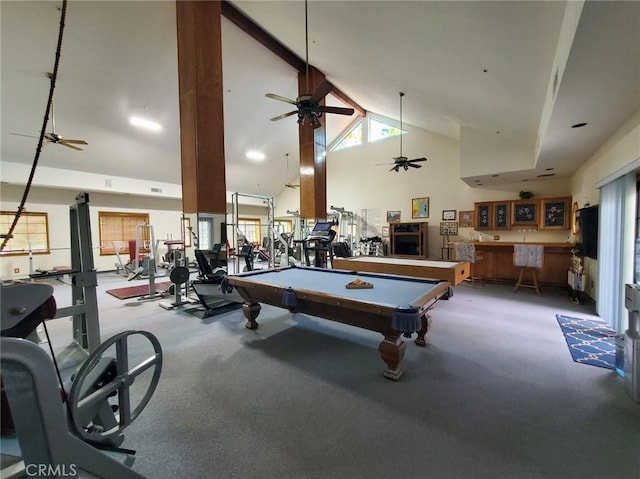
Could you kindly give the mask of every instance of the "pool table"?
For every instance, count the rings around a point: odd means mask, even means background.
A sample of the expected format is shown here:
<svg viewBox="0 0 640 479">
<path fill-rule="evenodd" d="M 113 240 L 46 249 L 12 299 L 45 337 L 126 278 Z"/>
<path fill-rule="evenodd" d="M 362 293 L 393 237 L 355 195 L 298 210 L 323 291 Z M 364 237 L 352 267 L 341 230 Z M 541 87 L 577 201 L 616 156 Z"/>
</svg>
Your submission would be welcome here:
<svg viewBox="0 0 640 479">
<path fill-rule="evenodd" d="M 285 308 L 292 312 L 299 312 L 381 333 L 384 337 L 378 348 L 386 367 L 384 376 L 394 380 L 399 379 L 402 373 L 400 366 L 406 347 L 402 337 L 411 337 L 412 333 L 418 333 L 415 342 L 418 346 L 426 346 L 425 336 L 432 321 L 428 312 L 439 299 L 449 299 L 453 291 L 450 283 L 446 281 L 400 276 L 316 268 L 290 266 L 282 268 L 255 271 L 227 277 L 228 284 L 234 287 L 244 300 L 243 312 L 247 320 L 246 327 L 253 330 L 258 327 L 257 318 L 261 309 L 260 303 Z M 356 279 L 372 284 L 372 289 L 347 289 L 346 285 Z"/>
<path fill-rule="evenodd" d="M 362 271 L 436 279 L 447 280 L 455 287 L 470 276 L 470 262 L 453 262 L 389 256 L 371 256 L 363 255 L 346 258 L 333 258 L 332 267 L 336 269 Z"/>
</svg>

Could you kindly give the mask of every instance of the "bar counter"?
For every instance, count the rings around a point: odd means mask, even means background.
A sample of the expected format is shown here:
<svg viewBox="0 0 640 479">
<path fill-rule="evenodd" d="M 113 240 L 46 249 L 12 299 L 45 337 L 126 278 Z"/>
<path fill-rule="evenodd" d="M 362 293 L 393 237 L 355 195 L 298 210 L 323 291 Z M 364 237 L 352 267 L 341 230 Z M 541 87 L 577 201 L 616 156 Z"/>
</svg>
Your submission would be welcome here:
<svg viewBox="0 0 640 479">
<path fill-rule="evenodd" d="M 514 244 L 539 245 L 544 245 L 544 254 L 543 267 L 537 271 L 538 281 L 543 284 L 557 286 L 567 286 L 567 272 L 570 267 L 571 250 L 575 247 L 574 243 L 515 242 L 492 241 L 474 241 L 477 260 L 473 267 L 474 276 L 483 280 L 516 282 L 521 269 L 513 265 Z M 464 241 L 452 242 L 452 244 L 461 243 Z"/>
</svg>

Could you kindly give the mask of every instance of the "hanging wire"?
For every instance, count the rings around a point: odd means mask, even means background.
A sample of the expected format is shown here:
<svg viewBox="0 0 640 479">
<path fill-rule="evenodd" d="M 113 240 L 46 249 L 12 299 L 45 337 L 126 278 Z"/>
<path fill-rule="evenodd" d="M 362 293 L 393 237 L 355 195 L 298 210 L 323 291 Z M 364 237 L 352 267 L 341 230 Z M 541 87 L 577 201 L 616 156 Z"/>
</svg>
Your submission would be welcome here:
<svg viewBox="0 0 640 479">
<path fill-rule="evenodd" d="M 400 93 L 400 158 L 404 157 L 403 156 L 402 149 L 402 132 L 403 134 L 402 125 L 402 99 L 405 93 L 401 92 Z"/>
<path fill-rule="evenodd" d="M 67 4 L 67 0 L 63 0 L 61 9 L 60 24 L 53 73 L 46 75 L 50 80 L 50 88 L 41 131 L 34 159 L 21 201 L 13 221 L 0 247 L 0 252 L 3 251 L 7 243 L 12 236 L 16 226 L 24 209 L 40 156 L 46 131 L 49 118 L 49 114 L 52 108 L 52 101 L 59 64 L 65 21 Z"/>
<path fill-rule="evenodd" d="M 309 48 L 308 35 L 308 11 L 307 0 L 305 0 L 305 44 L 306 52 L 305 50 L 306 60 L 306 89 L 305 94 L 309 93 L 309 56 L 308 52 Z"/>
</svg>

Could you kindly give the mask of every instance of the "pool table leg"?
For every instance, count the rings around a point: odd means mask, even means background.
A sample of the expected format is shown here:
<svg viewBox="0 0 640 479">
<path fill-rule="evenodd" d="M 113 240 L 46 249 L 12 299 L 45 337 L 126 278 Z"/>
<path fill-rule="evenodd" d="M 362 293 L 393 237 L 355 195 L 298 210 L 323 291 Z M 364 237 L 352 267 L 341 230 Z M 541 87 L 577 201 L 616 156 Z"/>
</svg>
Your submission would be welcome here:
<svg viewBox="0 0 640 479">
<path fill-rule="evenodd" d="M 389 331 L 384 333 L 384 339 L 379 346 L 380 355 L 387 366 L 383 376 L 393 380 L 398 380 L 402 374 L 399 365 L 403 358 L 405 353 L 406 345 L 401 338 L 401 334 L 395 331 Z"/>
<path fill-rule="evenodd" d="M 261 305 L 257 302 L 253 301 L 251 302 L 245 302 L 242 307 L 243 313 L 247 320 L 245 327 L 249 329 L 257 329 L 259 325 L 256 320 L 261 310 Z"/>
<path fill-rule="evenodd" d="M 422 328 L 418 331 L 415 343 L 418 346 L 424 347 L 427 345 L 427 341 L 425 337 L 430 327 L 432 320 L 431 316 L 426 312 L 421 318 Z"/>
</svg>

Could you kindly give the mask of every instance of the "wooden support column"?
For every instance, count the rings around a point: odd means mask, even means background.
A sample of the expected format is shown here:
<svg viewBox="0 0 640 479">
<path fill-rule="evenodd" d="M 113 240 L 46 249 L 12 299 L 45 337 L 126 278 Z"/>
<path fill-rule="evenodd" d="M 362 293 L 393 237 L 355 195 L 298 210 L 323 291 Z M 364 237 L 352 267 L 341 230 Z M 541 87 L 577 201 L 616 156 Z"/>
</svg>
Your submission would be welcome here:
<svg viewBox="0 0 640 479">
<path fill-rule="evenodd" d="M 306 118 L 304 124 L 299 127 L 300 162 L 300 216 L 305 219 L 325 219 L 327 215 L 326 206 L 326 132 L 325 125 L 326 117 L 324 116 L 320 119 L 321 127 L 314 129 Z M 310 67 L 308 86 L 305 72 L 300 72 L 298 77 L 299 89 L 300 94 L 311 94 L 325 80 L 325 76 L 314 67 Z"/>
<path fill-rule="evenodd" d="M 226 199 L 222 67 L 221 16 L 221 2 L 205 1 L 176 1 L 179 89 L 182 183 L 183 209 L 184 213 L 226 213 Z"/>
</svg>

